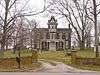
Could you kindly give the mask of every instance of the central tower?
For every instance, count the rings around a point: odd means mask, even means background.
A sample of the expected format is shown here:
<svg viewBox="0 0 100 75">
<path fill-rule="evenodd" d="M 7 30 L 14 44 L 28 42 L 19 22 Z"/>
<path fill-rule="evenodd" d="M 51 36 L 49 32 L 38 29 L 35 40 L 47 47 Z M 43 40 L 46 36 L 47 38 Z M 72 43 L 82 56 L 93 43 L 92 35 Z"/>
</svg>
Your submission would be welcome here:
<svg viewBox="0 0 100 75">
<path fill-rule="evenodd" d="M 50 38 L 49 45 L 49 50 L 55 51 L 56 49 L 56 41 L 55 43 L 56 38 L 57 26 L 58 25 L 57 21 L 54 16 L 53 17 L 52 15 L 50 20 L 48 20 L 48 26 Z"/>
<path fill-rule="evenodd" d="M 57 21 L 54 16 L 53 17 L 52 15 L 50 20 L 48 20 L 48 26 L 50 37 L 50 39 L 55 39 L 56 34 L 57 30 L 57 25 L 58 25 Z"/>
</svg>

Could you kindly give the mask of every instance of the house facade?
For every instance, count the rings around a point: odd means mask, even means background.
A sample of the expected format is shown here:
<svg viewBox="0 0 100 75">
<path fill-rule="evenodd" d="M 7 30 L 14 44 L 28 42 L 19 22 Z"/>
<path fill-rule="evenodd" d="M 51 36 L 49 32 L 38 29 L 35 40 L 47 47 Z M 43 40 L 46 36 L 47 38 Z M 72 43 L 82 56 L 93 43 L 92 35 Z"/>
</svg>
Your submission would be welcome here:
<svg viewBox="0 0 100 75">
<path fill-rule="evenodd" d="M 35 44 L 35 48 L 37 48 L 43 50 L 48 50 L 52 51 L 63 50 L 70 48 L 71 48 L 71 29 L 69 28 L 57 28 L 58 24 L 57 21 L 54 16 L 51 16 L 50 21 L 49 19 L 47 25 L 48 23 L 48 28 L 38 28 L 36 33 L 36 37 L 34 38 L 36 38 L 35 42 L 36 40 Z"/>
</svg>

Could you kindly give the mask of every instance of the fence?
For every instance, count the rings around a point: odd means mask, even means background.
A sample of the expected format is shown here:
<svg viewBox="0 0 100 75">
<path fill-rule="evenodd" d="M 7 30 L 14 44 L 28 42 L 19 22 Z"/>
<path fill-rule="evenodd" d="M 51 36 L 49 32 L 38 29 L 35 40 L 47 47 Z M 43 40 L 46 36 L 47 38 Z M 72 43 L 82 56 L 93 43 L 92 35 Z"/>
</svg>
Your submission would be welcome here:
<svg viewBox="0 0 100 75">
<path fill-rule="evenodd" d="M 32 54 L 32 56 L 24 57 L 20 57 L 21 61 L 20 60 L 21 65 L 28 65 L 33 63 L 34 61 L 36 63 L 38 60 L 38 55 L 37 51 L 33 51 Z M 16 60 L 16 58 L 0 58 L 0 67 L 16 67 L 18 64 Z"/>
<path fill-rule="evenodd" d="M 78 64 L 78 65 L 84 64 L 84 65 L 100 65 L 100 58 L 99 57 L 98 58 L 95 57 L 95 53 L 93 52 L 93 53 L 88 53 L 88 52 L 85 52 L 86 54 L 84 54 L 83 52 L 79 54 L 79 53 L 77 53 L 77 51 L 73 51 L 71 52 L 71 62 L 72 62 L 72 64 Z M 83 54 L 82 53 L 83 53 Z M 82 55 L 81 54 L 82 54 Z"/>
</svg>

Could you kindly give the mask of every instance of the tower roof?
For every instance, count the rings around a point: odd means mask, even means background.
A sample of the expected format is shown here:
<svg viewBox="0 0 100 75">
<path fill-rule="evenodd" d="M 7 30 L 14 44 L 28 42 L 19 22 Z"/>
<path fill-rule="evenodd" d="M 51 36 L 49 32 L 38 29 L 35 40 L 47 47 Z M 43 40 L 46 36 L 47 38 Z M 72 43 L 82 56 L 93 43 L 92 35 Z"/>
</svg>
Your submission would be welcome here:
<svg viewBox="0 0 100 75">
<path fill-rule="evenodd" d="M 51 16 L 50 20 L 48 20 L 48 25 L 53 24 L 53 25 L 57 25 L 58 24 L 57 21 L 54 16 Z"/>
<path fill-rule="evenodd" d="M 54 16 L 51 16 L 50 20 L 48 20 L 49 24 L 51 22 L 57 22 L 57 21 Z"/>
</svg>

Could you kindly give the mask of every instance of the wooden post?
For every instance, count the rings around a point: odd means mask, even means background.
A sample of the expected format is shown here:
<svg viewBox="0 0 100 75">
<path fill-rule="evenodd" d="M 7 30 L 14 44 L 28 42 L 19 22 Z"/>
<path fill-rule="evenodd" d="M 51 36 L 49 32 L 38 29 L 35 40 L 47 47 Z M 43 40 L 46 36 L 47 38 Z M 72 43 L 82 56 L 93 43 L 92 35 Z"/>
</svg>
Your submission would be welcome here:
<svg viewBox="0 0 100 75">
<path fill-rule="evenodd" d="M 71 53 L 71 63 L 74 64 L 76 63 L 76 50 L 72 50 Z"/>
<path fill-rule="evenodd" d="M 38 60 L 38 54 L 37 50 L 32 50 L 32 62 L 37 62 Z"/>
</svg>

